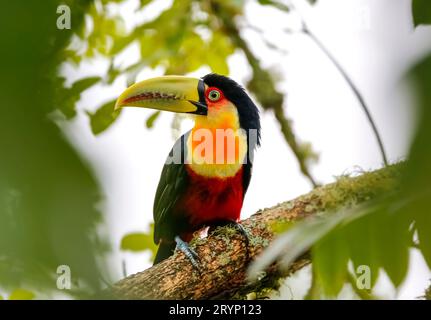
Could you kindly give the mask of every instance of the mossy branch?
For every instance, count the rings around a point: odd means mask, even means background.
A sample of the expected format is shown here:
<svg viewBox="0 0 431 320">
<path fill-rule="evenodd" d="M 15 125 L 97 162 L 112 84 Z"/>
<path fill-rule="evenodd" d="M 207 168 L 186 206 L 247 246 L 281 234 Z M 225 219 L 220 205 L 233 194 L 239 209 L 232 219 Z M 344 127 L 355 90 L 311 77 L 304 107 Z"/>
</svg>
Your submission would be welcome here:
<svg viewBox="0 0 431 320">
<path fill-rule="evenodd" d="M 291 201 L 279 204 L 271 208 L 259 211 L 249 218 L 241 222 L 250 235 L 250 243 L 248 248 L 249 260 L 247 258 L 244 240 L 240 234 L 232 227 L 221 227 L 204 239 L 194 239 L 191 244 L 200 257 L 201 269 L 198 273 L 192 266 L 183 253 L 177 252 L 171 257 L 159 264 L 139 273 L 130 276 L 118 282 L 110 289 L 110 293 L 116 298 L 137 299 L 200 299 L 242 297 L 249 292 L 255 292 L 267 287 L 277 286 L 278 279 L 298 270 L 310 262 L 309 257 L 305 255 L 301 257 L 291 265 L 289 269 L 281 273 L 275 264 L 271 266 L 257 283 L 248 283 L 246 277 L 246 272 L 250 261 L 254 259 L 269 245 L 276 235 L 274 231 L 274 226 L 281 222 L 296 221 L 318 213 L 359 205 L 395 188 L 399 171 L 401 165 L 395 165 L 372 172 L 367 172 L 355 177 L 343 176 L 334 183 L 319 187 L 309 193 Z"/>
</svg>

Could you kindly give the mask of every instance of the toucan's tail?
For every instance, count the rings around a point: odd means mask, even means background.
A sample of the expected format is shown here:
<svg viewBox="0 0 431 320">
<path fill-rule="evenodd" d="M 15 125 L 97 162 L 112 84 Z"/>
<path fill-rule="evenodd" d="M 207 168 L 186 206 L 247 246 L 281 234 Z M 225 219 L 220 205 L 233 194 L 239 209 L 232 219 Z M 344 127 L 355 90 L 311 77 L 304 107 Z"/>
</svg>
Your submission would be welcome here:
<svg viewBox="0 0 431 320">
<path fill-rule="evenodd" d="M 171 242 L 167 242 L 161 241 L 155 258 L 153 265 L 157 264 L 166 259 L 172 255 L 173 255 L 176 245 L 177 244 L 173 241 Z"/>
</svg>

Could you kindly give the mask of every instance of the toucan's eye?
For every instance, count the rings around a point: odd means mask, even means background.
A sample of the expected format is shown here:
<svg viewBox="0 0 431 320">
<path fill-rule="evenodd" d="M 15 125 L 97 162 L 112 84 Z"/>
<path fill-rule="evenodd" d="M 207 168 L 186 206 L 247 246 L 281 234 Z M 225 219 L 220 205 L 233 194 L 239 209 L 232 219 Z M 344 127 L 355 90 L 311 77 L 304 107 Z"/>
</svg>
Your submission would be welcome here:
<svg viewBox="0 0 431 320">
<path fill-rule="evenodd" d="M 219 100 L 221 98 L 221 94 L 219 90 L 214 89 L 210 91 L 209 91 L 208 95 L 208 99 L 214 102 Z"/>
</svg>

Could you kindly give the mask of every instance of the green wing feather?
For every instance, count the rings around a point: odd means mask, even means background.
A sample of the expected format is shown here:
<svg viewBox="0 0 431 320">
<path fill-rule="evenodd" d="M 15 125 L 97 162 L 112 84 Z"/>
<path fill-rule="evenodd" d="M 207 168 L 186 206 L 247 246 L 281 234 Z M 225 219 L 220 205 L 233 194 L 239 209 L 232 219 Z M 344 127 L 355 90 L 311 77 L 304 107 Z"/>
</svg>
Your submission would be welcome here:
<svg viewBox="0 0 431 320">
<path fill-rule="evenodd" d="M 172 158 L 174 152 L 181 152 L 181 160 L 179 164 L 173 163 L 165 164 L 162 171 L 155 197 L 153 210 L 155 230 L 154 231 L 154 241 L 157 245 L 164 234 L 170 236 L 174 236 L 171 229 L 175 227 L 175 220 L 173 216 L 173 211 L 178 200 L 185 192 L 188 181 L 188 175 L 184 163 L 185 149 L 188 133 L 177 140 L 171 151 L 169 156 Z"/>
</svg>

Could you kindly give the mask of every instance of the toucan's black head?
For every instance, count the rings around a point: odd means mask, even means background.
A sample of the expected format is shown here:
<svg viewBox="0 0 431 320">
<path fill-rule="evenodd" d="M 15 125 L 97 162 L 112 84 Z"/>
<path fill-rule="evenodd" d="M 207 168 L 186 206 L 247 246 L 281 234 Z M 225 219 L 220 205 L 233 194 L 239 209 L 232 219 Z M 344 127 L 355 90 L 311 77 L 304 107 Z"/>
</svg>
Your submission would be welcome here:
<svg viewBox="0 0 431 320">
<path fill-rule="evenodd" d="M 207 95 L 207 99 L 211 99 L 211 89 L 214 88 L 220 90 L 222 95 L 232 103 L 234 104 L 237 109 L 241 128 L 247 131 L 251 129 L 256 130 L 257 145 L 260 145 L 260 128 L 261 130 L 259 111 L 257 107 L 245 91 L 243 87 L 228 77 L 213 73 L 211 73 L 201 78 L 210 91 Z"/>
</svg>

